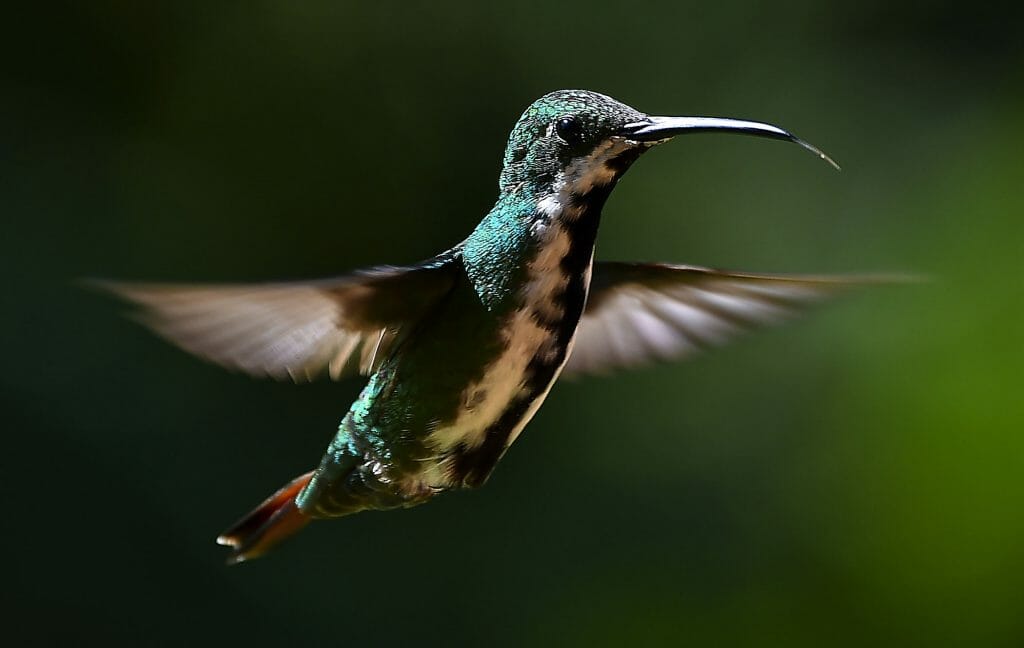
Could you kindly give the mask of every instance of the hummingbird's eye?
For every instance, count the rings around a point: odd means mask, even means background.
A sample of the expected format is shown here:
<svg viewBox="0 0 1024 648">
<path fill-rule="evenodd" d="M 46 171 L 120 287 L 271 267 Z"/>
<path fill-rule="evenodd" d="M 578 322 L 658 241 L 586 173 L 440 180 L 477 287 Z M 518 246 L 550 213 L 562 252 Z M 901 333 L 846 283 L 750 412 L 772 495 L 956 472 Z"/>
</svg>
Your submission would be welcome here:
<svg viewBox="0 0 1024 648">
<path fill-rule="evenodd" d="M 581 135 L 580 124 L 572 117 L 566 116 L 558 119 L 554 125 L 554 129 L 559 138 L 569 144 L 575 144 L 579 142 Z"/>
</svg>

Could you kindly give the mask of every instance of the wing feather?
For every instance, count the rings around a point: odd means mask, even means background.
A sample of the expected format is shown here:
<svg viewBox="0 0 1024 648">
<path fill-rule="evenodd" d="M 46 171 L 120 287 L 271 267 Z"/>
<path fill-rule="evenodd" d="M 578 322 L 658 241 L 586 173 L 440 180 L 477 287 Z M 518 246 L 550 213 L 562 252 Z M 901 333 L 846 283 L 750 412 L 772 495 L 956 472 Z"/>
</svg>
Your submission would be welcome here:
<svg viewBox="0 0 1024 648">
<path fill-rule="evenodd" d="M 137 306 L 134 318 L 177 346 L 216 364 L 256 376 L 307 382 L 325 373 L 335 380 L 358 371 L 367 374 L 376 368 L 400 330 L 417 320 L 454 285 L 456 266 L 452 259 L 439 259 L 418 266 L 370 270 L 335 279 L 306 282 L 256 284 L 184 285 L 95 281 L 91 283 Z"/>
<path fill-rule="evenodd" d="M 743 332 L 757 327 L 779 323 L 794 316 L 808 306 L 857 285 L 886 280 L 882 278 L 782 276 L 729 272 L 682 265 L 601 262 L 594 265 L 590 296 L 578 329 L 574 348 L 565 368 L 565 375 L 606 372 L 614 369 L 634 367 L 653 362 L 685 358 L 707 347 L 721 345 Z"/>
</svg>

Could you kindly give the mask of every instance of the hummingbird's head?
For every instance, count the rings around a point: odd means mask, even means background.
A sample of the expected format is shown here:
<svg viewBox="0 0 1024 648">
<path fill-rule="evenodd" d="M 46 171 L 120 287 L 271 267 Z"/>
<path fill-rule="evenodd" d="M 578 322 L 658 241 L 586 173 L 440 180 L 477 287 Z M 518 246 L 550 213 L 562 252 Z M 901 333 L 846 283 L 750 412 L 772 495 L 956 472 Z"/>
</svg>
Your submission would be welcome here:
<svg viewBox="0 0 1024 648">
<path fill-rule="evenodd" d="M 506 148 L 500 182 L 502 193 L 526 188 L 537 196 L 586 196 L 595 188 L 610 187 L 642 152 L 679 134 L 714 131 L 734 132 L 796 142 L 835 166 L 834 162 L 815 148 L 780 128 L 759 122 L 706 117 L 651 117 L 600 93 L 580 90 L 560 90 L 545 95 L 529 106 L 515 125 Z"/>
<path fill-rule="evenodd" d="M 618 161 L 623 172 L 645 146 L 641 142 L 629 140 L 622 135 L 626 125 L 647 119 L 644 114 L 607 96 L 594 92 L 578 90 L 560 90 L 543 96 L 528 107 L 513 129 L 506 149 L 500 183 L 503 192 L 526 184 L 534 193 L 545 194 L 556 188 L 564 188 L 571 184 L 581 185 L 580 190 L 586 189 L 583 184 L 607 184 L 619 175 L 613 168 Z"/>
</svg>

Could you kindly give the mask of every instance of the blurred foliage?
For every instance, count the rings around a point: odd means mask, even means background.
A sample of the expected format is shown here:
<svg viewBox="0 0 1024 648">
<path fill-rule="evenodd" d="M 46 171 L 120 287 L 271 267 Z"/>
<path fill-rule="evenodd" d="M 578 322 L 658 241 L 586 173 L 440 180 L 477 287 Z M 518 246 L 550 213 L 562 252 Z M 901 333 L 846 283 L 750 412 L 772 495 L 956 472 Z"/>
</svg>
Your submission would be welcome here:
<svg viewBox="0 0 1024 648">
<path fill-rule="evenodd" d="M 1024 496 L 1024 206 L 1020 152 L 1024 147 L 1024 45 L 1021 6 L 844 3 L 516 2 L 132 2 L 104 1 L 12 6 L 2 22 L 0 128 L 4 354 L 7 635 L 21 642 L 153 645 L 271 644 L 468 645 L 1019 645 L 1023 642 Z M 598 256 L 786 272 L 907 271 L 929 275 L 930 283 L 868 290 L 787 328 L 762 333 L 688 363 L 559 386 L 483 491 L 447 496 L 419 509 L 318 524 L 267 559 L 227 570 L 213 536 L 279 485 L 314 464 L 359 386 L 358 381 L 297 387 L 251 380 L 196 362 L 116 316 L 117 307 L 73 285 L 82 276 L 172 280 L 261 280 L 331 275 L 364 265 L 416 261 L 458 242 L 492 204 L 505 136 L 522 109 L 537 96 L 560 87 L 599 89 L 650 113 L 736 116 L 778 122 L 833 154 L 845 167 L 840 175 L 793 147 L 743 138 L 699 136 L 675 142 L 645 157 L 622 183 L 606 210 Z"/>
</svg>

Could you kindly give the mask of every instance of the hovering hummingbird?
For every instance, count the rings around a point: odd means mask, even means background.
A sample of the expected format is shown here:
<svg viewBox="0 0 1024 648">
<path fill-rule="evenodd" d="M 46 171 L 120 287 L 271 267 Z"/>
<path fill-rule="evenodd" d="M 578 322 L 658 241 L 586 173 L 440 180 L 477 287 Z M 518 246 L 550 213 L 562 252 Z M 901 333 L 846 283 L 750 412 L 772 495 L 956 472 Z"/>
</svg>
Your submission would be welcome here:
<svg viewBox="0 0 1024 648">
<path fill-rule="evenodd" d="M 593 373 L 683 357 L 757 325 L 775 322 L 856 282 L 850 278 L 758 275 L 680 265 L 593 261 L 601 209 L 618 180 L 642 153 L 679 135 L 702 132 L 732 132 L 794 142 L 838 168 L 824 153 L 779 127 L 757 122 L 707 117 L 648 116 L 603 94 L 565 89 L 547 94 L 528 107 L 512 130 L 504 156 L 496 203 L 464 241 L 429 260 L 406 267 L 385 266 L 318 281 L 248 285 L 172 285 L 104 282 L 102 286 L 139 307 L 138 319 L 171 342 L 214 363 L 254 375 L 305 382 L 326 374 L 335 380 L 359 371 L 370 379 L 342 421 L 317 468 L 290 481 L 217 539 L 232 548 L 228 564 L 257 557 L 313 520 L 423 504 L 444 491 L 480 487 L 535 413 L 560 375 Z"/>
</svg>

